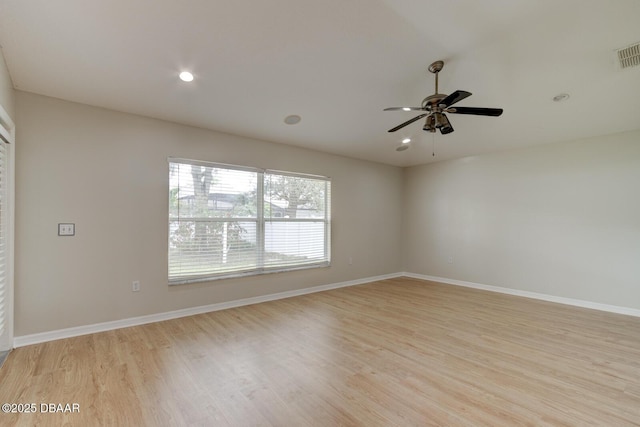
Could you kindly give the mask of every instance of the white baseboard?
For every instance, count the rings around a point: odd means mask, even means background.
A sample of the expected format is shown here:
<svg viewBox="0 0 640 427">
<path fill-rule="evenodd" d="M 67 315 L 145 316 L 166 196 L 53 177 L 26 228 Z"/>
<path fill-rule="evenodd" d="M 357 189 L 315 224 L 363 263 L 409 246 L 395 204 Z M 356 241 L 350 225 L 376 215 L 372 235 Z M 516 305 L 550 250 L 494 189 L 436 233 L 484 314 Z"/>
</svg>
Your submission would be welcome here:
<svg viewBox="0 0 640 427">
<path fill-rule="evenodd" d="M 385 275 L 377 276 L 331 284 L 317 286 L 231 301 L 148 315 L 76 327 L 14 337 L 13 344 L 15 348 L 50 341 L 123 328 L 151 323 L 210 312 L 298 296 L 313 293 L 389 279 L 403 276 L 402 272 Z"/>
<path fill-rule="evenodd" d="M 405 277 L 507 294 L 609 312 L 640 317 L 640 310 L 545 294 L 481 284 L 434 276 L 403 272 L 323 285 L 225 302 L 155 314 L 112 321 L 14 337 L 14 348 L 45 342 L 123 328 L 227 309 L 308 294 L 400 277 Z"/>
<path fill-rule="evenodd" d="M 562 297 L 539 293 L 495 286 L 481 284 L 440 277 L 410 273 L 405 272 L 401 274 L 406 277 L 430 281 L 477 289 L 530 298 L 574 306 L 627 315 L 636 317 L 640 317 L 640 310 L 631 308 L 617 306 L 570 298 Z"/>
</svg>

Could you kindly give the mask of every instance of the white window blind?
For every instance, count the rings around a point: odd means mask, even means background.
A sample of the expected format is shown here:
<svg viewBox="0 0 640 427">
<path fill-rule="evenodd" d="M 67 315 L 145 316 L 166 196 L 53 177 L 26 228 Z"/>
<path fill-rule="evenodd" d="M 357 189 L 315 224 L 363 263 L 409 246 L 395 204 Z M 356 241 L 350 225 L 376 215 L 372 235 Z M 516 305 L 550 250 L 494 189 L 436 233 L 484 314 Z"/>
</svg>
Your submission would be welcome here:
<svg viewBox="0 0 640 427">
<path fill-rule="evenodd" d="M 294 175 L 267 171 L 264 175 L 264 207 L 265 227 L 264 250 L 265 254 L 264 267 L 292 266 L 314 262 L 322 263 L 328 260 L 328 230 L 330 183 L 327 179 Z"/>
<path fill-rule="evenodd" d="M 14 213 L 13 209 L 14 185 L 15 125 L 4 109 L 0 104 L 0 352 L 10 350 L 13 346 L 13 229 Z"/>
<path fill-rule="evenodd" d="M 6 142 L 0 137 L 0 337 L 6 333 L 6 307 L 7 303 L 6 299 L 7 289 L 7 270 L 8 264 L 7 259 L 8 255 L 7 250 L 7 233 L 8 207 L 7 202 L 8 196 L 7 187 L 7 168 L 8 160 Z"/>
<path fill-rule="evenodd" d="M 330 265 L 330 179 L 322 177 L 279 172 L 179 159 L 170 159 L 169 220 L 169 283 L 182 283 L 226 277 Z"/>
</svg>

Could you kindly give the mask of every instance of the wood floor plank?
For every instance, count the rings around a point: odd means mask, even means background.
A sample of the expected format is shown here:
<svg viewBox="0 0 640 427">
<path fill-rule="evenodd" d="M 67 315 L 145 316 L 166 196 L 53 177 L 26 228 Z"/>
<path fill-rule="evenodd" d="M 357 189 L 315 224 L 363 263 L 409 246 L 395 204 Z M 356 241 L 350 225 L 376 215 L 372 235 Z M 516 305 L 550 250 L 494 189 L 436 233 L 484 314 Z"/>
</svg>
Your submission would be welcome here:
<svg viewBox="0 0 640 427">
<path fill-rule="evenodd" d="M 0 372 L 0 403 L 74 404 L 80 405 L 80 413 L 1 413 L 0 424 L 4 426 L 91 425 L 184 426 L 515 426 L 640 425 L 640 318 L 613 314 L 513 296 L 405 278 L 398 278 L 352 287 L 19 348 L 11 352 Z"/>
</svg>

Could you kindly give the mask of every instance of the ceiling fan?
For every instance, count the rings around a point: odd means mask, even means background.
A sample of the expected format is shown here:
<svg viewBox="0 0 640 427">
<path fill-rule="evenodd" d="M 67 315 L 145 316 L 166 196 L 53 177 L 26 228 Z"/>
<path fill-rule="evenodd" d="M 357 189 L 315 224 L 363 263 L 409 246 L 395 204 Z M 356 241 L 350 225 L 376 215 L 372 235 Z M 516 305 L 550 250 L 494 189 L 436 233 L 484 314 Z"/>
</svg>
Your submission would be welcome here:
<svg viewBox="0 0 640 427">
<path fill-rule="evenodd" d="M 444 65 L 444 61 L 436 61 L 429 66 L 428 70 L 435 75 L 435 93 L 425 98 L 422 102 L 422 107 L 395 107 L 385 108 L 384 111 L 423 111 L 425 112 L 389 130 L 388 132 L 394 132 L 422 118 L 426 117 L 426 122 L 422 129 L 429 132 L 435 132 L 438 128 L 442 134 L 448 134 L 454 131 L 454 130 L 445 113 L 490 116 L 497 117 L 503 113 L 503 109 L 493 108 L 461 107 L 451 107 L 456 103 L 472 95 L 470 92 L 458 90 L 448 95 L 438 93 L 438 74 L 442 69 Z"/>
</svg>

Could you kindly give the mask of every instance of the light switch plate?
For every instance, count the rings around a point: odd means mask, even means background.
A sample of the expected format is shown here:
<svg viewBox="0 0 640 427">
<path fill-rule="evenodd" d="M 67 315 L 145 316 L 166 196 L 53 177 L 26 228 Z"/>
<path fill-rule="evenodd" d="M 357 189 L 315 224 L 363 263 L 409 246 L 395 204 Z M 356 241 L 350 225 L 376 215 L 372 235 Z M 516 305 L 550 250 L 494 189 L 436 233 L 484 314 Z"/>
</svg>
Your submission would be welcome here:
<svg viewBox="0 0 640 427">
<path fill-rule="evenodd" d="M 74 236 L 75 234 L 75 224 L 71 223 L 59 223 L 58 226 L 58 236 Z"/>
</svg>

